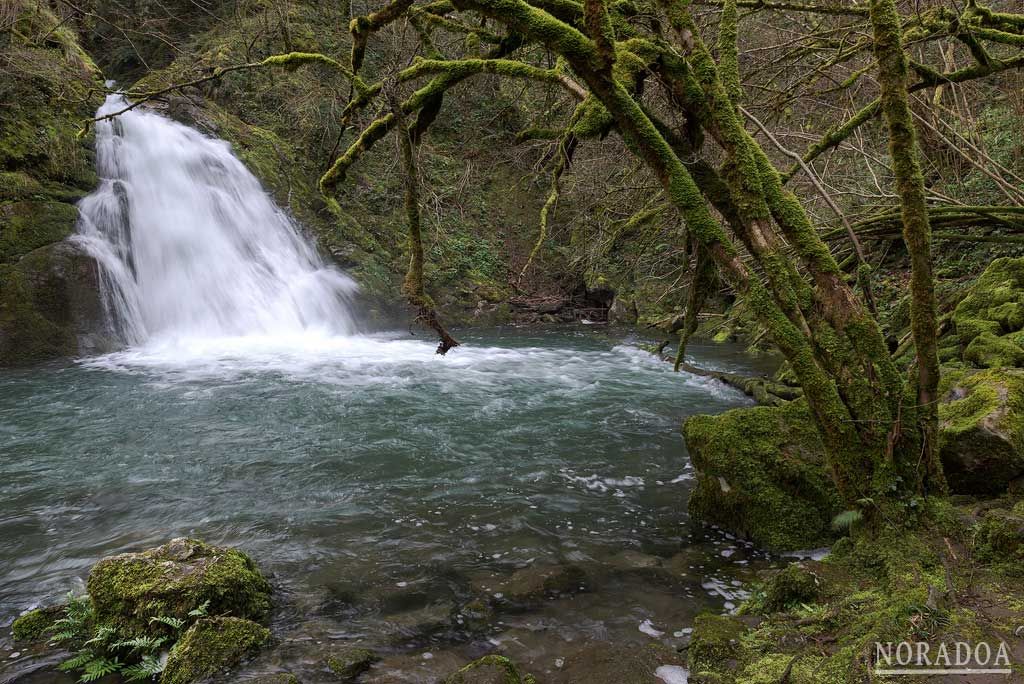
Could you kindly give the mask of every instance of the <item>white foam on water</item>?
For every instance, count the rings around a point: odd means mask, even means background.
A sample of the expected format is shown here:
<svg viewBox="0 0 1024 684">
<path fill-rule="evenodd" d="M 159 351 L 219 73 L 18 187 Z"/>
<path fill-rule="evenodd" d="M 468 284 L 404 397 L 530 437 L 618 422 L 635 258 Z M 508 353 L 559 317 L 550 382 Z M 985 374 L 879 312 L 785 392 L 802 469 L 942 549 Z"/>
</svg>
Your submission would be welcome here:
<svg viewBox="0 0 1024 684">
<path fill-rule="evenodd" d="M 664 665 L 657 668 L 654 674 L 666 684 L 688 684 L 688 676 L 689 672 L 686 668 L 679 666 Z"/>
</svg>

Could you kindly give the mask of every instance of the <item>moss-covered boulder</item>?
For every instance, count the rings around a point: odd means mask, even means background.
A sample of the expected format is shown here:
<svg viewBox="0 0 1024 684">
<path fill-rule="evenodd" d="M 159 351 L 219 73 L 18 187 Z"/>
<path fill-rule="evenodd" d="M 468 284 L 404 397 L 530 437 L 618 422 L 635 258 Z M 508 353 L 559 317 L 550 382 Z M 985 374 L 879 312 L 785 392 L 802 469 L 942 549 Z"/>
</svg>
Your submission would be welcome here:
<svg viewBox="0 0 1024 684">
<path fill-rule="evenodd" d="M 464 667 L 444 680 L 444 684 L 529 684 L 535 680 L 529 676 L 523 677 L 511 660 L 503 656 L 497 655 L 489 655 L 481 658 Z"/>
<path fill-rule="evenodd" d="M 818 575 L 801 565 L 795 563 L 788 566 L 773 576 L 765 585 L 765 609 L 769 611 L 782 611 L 799 604 L 813 602 L 819 595 L 821 591 L 821 581 Z"/>
<path fill-rule="evenodd" d="M 740 638 L 748 629 L 743 623 L 732 617 L 707 613 L 699 615 L 695 618 L 691 640 L 687 653 L 687 664 L 694 675 L 707 671 L 719 672 L 733 670 L 739 665 L 738 660 L 741 649 Z"/>
<path fill-rule="evenodd" d="M 250 558 L 241 551 L 213 546 L 194 539 L 178 538 L 162 546 L 139 553 L 129 553 L 103 559 L 92 568 L 87 586 L 100 622 L 117 626 L 129 633 L 145 632 L 152 617 L 164 616 L 186 619 L 189 612 L 206 604 L 207 614 L 261 620 L 267 617 L 271 604 L 271 587 Z"/>
<path fill-rule="evenodd" d="M 256 623 L 246 619 L 230 617 L 203 618 L 188 629 L 170 651 L 164 672 L 160 680 L 161 684 L 186 684 L 203 680 L 236 665 L 244 658 L 257 652 L 270 638 L 270 631 Z"/>
<path fill-rule="evenodd" d="M 1024 341 L 1018 333 L 1024 328 L 1024 258 L 1000 258 L 992 262 L 971 288 L 970 292 L 956 307 L 952 319 L 963 352 L 964 360 L 978 367 L 1024 366 Z"/>
<path fill-rule="evenodd" d="M 380 659 L 374 651 L 364 648 L 347 648 L 337 650 L 330 655 L 327 660 L 328 669 L 342 681 L 349 682 L 353 681 Z"/>
<path fill-rule="evenodd" d="M 64 606 L 53 606 L 31 610 L 25 613 L 17 618 L 12 625 L 12 632 L 14 641 L 21 642 L 42 641 L 51 633 L 54 622 L 64 616 Z"/>
<path fill-rule="evenodd" d="M 997 494 L 1005 491 L 1011 481 L 1024 474 L 1024 371 L 1003 368 L 974 372 L 947 372 L 942 385 L 942 402 L 939 407 L 940 425 L 940 454 L 950 487 L 954 492 L 980 495 Z"/>
<path fill-rule="evenodd" d="M 697 474 L 697 483 L 689 502 L 689 513 L 697 520 L 719 525 L 771 549 L 788 550 L 818 546 L 830 540 L 830 521 L 841 508 L 837 493 L 826 466 L 823 447 L 805 403 L 795 401 L 782 406 L 738 409 L 714 416 L 703 415 L 691 417 L 683 424 L 683 435 Z"/>
</svg>

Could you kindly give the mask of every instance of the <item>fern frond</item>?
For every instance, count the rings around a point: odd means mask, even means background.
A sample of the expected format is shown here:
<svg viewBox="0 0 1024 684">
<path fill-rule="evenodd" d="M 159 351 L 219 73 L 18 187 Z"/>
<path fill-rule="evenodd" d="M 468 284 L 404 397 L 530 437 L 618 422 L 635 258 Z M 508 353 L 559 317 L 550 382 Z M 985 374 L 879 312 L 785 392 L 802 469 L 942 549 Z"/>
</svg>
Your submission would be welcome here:
<svg viewBox="0 0 1024 684">
<path fill-rule="evenodd" d="M 210 604 L 210 600 L 205 600 L 201 605 L 194 609 L 188 612 L 188 617 L 204 617 L 208 615 L 208 609 Z"/>
<path fill-rule="evenodd" d="M 95 681 L 120 670 L 123 665 L 116 659 L 111 660 L 104 657 L 97 657 L 86 663 L 83 669 L 83 673 L 79 679 L 79 682 L 90 682 Z"/>
<path fill-rule="evenodd" d="M 848 510 L 842 512 L 835 516 L 832 522 L 832 527 L 836 532 L 849 530 L 863 519 L 863 515 L 860 511 L 854 510 Z"/>
<path fill-rule="evenodd" d="M 185 620 L 167 616 L 158 616 L 150 618 L 150 624 L 156 622 L 170 627 L 176 631 L 180 631 L 186 624 Z"/>
<path fill-rule="evenodd" d="M 96 657 L 92 651 L 82 650 L 77 653 L 69 659 L 64 661 L 57 666 L 58 671 L 68 672 L 82 668 Z"/>
<path fill-rule="evenodd" d="M 149 655 L 144 657 L 140 663 L 122 668 L 121 673 L 127 681 L 140 681 L 155 677 L 164 671 L 164 663 L 158 656 Z"/>
</svg>

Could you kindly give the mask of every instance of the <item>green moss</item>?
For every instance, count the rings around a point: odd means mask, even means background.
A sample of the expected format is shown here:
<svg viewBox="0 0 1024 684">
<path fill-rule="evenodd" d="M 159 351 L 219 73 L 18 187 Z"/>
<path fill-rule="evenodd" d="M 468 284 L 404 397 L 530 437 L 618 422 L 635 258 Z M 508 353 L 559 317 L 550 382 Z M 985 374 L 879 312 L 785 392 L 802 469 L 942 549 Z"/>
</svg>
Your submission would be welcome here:
<svg viewBox="0 0 1024 684">
<path fill-rule="evenodd" d="M 13 637 L 15 641 L 40 641 L 52 631 L 53 622 L 63 617 L 64 606 L 53 606 L 32 610 L 22 615 L 15 620 L 12 626 Z"/>
<path fill-rule="evenodd" d="M 73 232 L 79 211 L 73 206 L 62 202 L 46 201 L 20 201 L 0 204 L 0 221 L 3 225 L 3 229 L 0 233 L 0 263 L 13 261 L 33 250 L 63 239 Z"/>
<path fill-rule="evenodd" d="M 231 617 L 203 618 L 186 631 L 170 652 L 164 672 L 160 680 L 162 684 L 187 684 L 207 678 L 236 665 L 245 657 L 254 653 L 270 639 L 269 630 L 249 620 Z"/>
<path fill-rule="evenodd" d="M 1000 337 L 991 332 L 982 332 L 971 341 L 964 351 L 964 360 L 982 368 L 1015 367 L 1024 366 L 1024 349 L 1007 337 Z"/>
<path fill-rule="evenodd" d="M 696 617 L 693 627 L 692 637 L 688 651 L 687 660 L 691 673 L 698 674 L 706 671 L 719 672 L 734 668 L 740 654 L 741 638 L 748 629 L 743 623 L 732 617 L 709 614 L 703 614 Z"/>
<path fill-rule="evenodd" d="M 683 433 L 698 479 L 689 503 L 690 514 L 696 519 L 716 524 L 752 539 L 762 546 L 775 549 L 807 548 L 820 545 L 829 539 L 831 518 L 842 508 L 824 461 L 823 446 L 804 403 L 798 400 L 782 407 L 760 407 L 733 410 L 717 416 L 696 416 L 684 422 Z"/>
<path fill-rule="evenodd" d="M 185 619 L 190 611 L 207 602 L 209 614 L 261 620 L 268 616 L 271 588 L 251 559 L 241 551 L 216 547 L 191 539 L 176 539 L 160 547 L 140 553 L 126 554 L 103 559 L 92 568 L 87 586 L 99 619 L 103 622 L 119 626 L 129 633 L 146 632 L 151 617 L 167 616 Z"/>
<path fill-rule="evenodd" d="M 999 258 L 992 262 L 973 285 L 968 295 L 957 305 L 952 318 L 961 345 L 965 350 L 965 359 L 982 367 L 1001 365 L 1011 366 L 1024 364 L 1024 350 L 1014 338 L 1007 340 L 1004 336 L 1020 331 L 1024 326 L 1024 258 Z"/>
<path fill-rule="evenodd" d="M 379 658 L 373 651 L 363 648 L 353 648 L 342 650 L 332 654 L 327 660 L 328 668 L 336 675 L 344 681 L 353 681 L 361 674 L 369 669 Z"/>
<path fill-rule="evenodd" d="M 527 680 L 522 677 L 514 664 L 507 657 L 496 655 L 488 655 L 474 661 L 446 679 L 444 684 L 526 684 Z"/>
<path fill-rule="evenodd" d="M 1024 517 L 1007 511 L 999 510 L 991 510 L 983 517 L 975 533 L 975 552 L 979 560 L 990 563 L 1004 564 L 1005 568 L 1015 574 L 1024 574 Z"/>
<path fill-rule="evenodd" d="M 258 676 L 254 678 L 245 680 L 249 684 L 300 684 L 299 680 L 293 675 L 289 673 L 276 673 L 273 674 Z"/>
<path fill-rule="evenodd" d="M 782 611 L 795 605 L 812 602 L 821 594 L 820 578 L 813 572 L 797 564 L 791 564 L 771 578 L 767 584 L 765 594 L 765 608 L 769 611 Z"/>
</svg>

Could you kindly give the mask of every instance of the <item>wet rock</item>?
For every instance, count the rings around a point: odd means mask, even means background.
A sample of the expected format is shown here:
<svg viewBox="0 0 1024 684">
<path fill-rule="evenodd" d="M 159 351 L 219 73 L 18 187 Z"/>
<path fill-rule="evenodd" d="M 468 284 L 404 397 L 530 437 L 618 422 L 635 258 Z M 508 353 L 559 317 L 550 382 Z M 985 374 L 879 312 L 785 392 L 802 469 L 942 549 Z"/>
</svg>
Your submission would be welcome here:
<svg viewBox="0 0 1024 684">
<path fill-rule="evenodd" d="M 246 619 L 230 617 L 202 618 L 188 629 L 171 650 L 161 680 L 161 684 L 185 684 L 202 680 L 235 666 L 244 658 L 253 654 L 270 639 L 270 631 L 258 624 Z"/>
<path fill-rule="evenodd" d="M 683 424 L 683 433 L 697 476 L 697 485 L 689 500 L 689 513 L 697 520 L 715 524 L 752 540 L 761 546 L 777 550 L 792 550 L 826 545 L 831 538 L 831 520 L 842 508 L 824 458 L 824 449 L 804 401 L 798 400 L 781 406 L 738 409 L 714 416 L 701 415 L 690 418 Z"/>
<path fill-rule="evenodd" d="M 65 240 L 32 250 L 12 265 L 0 265 L 0 366 L 21 365 L 39 362 L 50 358 L 107 351 L 115 348 L 116 342 L 108 330 L 99 291 L 99 272 L 96 262 L 77 245 Z M 73 219 L 69 219 L 68 232 L 73 226 Z"/>
<path fill-rule="evenodd" d="M 275 673 L 273 674 L 262 675 L 249 679 L 245 680 L 246 684 L 299 684 L 299 680 L 293 675 L 289 673 Z"/>
<path fill-rule="evenodd" d="M 261 620 L 269 613 L 271 588 L 250 557 L 238 550 L 213 546 L 194 539 L 178 538 L 162 546 L 139 553 L 129 553 L 103 559 L 92 568 L 87 585 L 98 619 L 104 623 L 118 626 L 126 633 L 146 632 L 151 617 L 163 616 L 187 619 L 189 612 L 205 604 L 207 614 Z"/>
<path fill-rule="evenodd" d="M 510 576 L 491 575 L 475 584 L 479 592 L 488 594 L 491 600 L 516 604 L 529 604 L 575 594 L 589 589 L 589 579 L 585 571 L 579 566 L 578 565 L 532 566 L 517 571 Z"/>
<path fill-rule="evenodd" d="M 373 651 L 363 648 L 344 648 L 334 652 L 327 658 L 327 667 L 342 681 L 349 682 L 353 681 L 360 675 L 370 669 L 372 665 L 380 659 Z"/>
<path fill-rule="evenodd" d="M 14 622 L 12 626 L 13 640 L 19 642 L 42 641 L 52 632 L 53 623 L 64 616 L 64 606 L 51 606 L 32 610 L 18 617 Z"/>
<path fill-rule="evenodd" d="M 460 607 L 455 616 L 455 621 L 457 625 L 472 632 L 481 632 L 490 629 L 496 616 L 494 609 L 489 603 L 480 599 L 476 599 L 467 603 Z"/>
<path fill-rule="evenodd" d="M 691 641 L 687 654 L 687 663 L 691 673 L 695 675 L 704 675 L 704 673 L 720 673 L 735 670 L 739 664 L 738 658 L 740 651 L 740 638 L 747 631 L 747 627 L 739 620 L 732 617 L 709 614 L 701 614 L 695 619 Z"/>
<path fill-rule="evenodd" d="M 659 668 L 665 667 L 680 671 L 685 664 L 683 658 L 673 650 L 660 644 L 652 643 L 643 646 L 605 642 L 590 642 L 567 656 L 556 681 L 566 684 L 588 684 L 602 682 L 612 682 L 624 684 L 665 684 L 656 674 Z"/>
<path fill-rule="evenodd" d="M 534 678 L 528 675 L 524 678 L 513 663 L 507 657 L 496 655 L 489 655 L 476 660 L 445 679 L 443 684 L 526 684 L 535 683 Z"/>
<path fill-rule="evenodd" d="M 800 564 L 795 563 L 788 566 L 773 576 L 765 586 L 765 607 L 768 612 L 782 611 L 799 604 L 812 602 L 819 596 L 821 589 L 821 579 L 812 571 Z"/>
<path fill-rule="evenodd" d="M 623 325 L 636 323 L 638 316 L 636 305 L 634 301 L 626 300 L 621 297 L 615 297 L 608 311 L 608 319 L 609 323 Z"/>
<path fill-rule="evenodd" d="M 940 454 L 950 487 L 956 493 L 983 495 L 997 494 L 1006 491 L 1012 480 L 1024 476 L 1024 372 L 1010 369 L 993 369 L 981 372 L 950 374 L 943 380 L 943 403 L 939 405 L 940 425 Z"/>
</svg>

